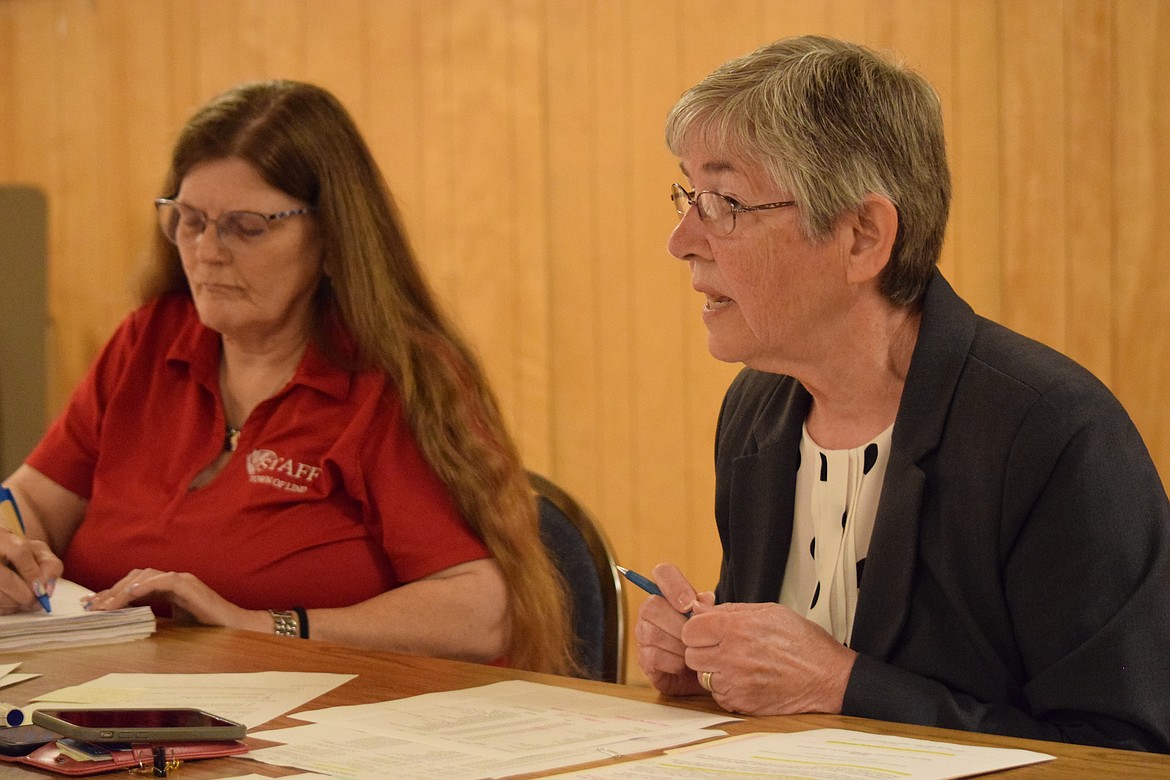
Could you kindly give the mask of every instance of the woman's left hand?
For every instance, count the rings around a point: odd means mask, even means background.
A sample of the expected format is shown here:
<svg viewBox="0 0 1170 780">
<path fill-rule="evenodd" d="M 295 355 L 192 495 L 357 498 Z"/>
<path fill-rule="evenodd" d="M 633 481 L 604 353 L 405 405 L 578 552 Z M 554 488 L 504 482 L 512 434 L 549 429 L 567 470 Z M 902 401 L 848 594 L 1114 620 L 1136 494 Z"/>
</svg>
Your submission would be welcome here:
<svg viewBox="0 0 1170 780">
<path fill-rule="evenodd" d="M 685 663 L 703 678 L 704 671 L 711 674 L 706 678 L 715 701 L 729 711 L 752 715 L 792 714 L 810 712 L 839 713 L 856 653 L 838 642 L 819 626 L 776 603 L 729 603 L 713 606 L 696 602 L 693 615 L 683 628 L 681 636 L 686 646 Z"/>
<path fill-rule="evenodd" d="M 246 610 L 226 600 L 191 573 L 161 571 L 154 569 L 135 569 L 110 588 L 94 594 L 85 601 L 87 609 L 98 611 L 118 609 L 142 601 L 161 598 L 171 603 L 175 619 L 207 625 L 224 626 L 265 631 L 271 631 L 271 617 L 263 612 Z"/>
</svg>

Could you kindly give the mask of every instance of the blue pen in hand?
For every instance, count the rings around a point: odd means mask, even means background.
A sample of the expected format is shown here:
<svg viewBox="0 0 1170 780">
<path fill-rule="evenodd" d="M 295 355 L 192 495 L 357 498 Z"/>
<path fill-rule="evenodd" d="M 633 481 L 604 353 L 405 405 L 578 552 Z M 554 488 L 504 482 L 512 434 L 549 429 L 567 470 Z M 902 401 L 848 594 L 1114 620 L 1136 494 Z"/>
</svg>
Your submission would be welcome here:
<svg viewBox="0 0 1170 780">
<path fill-rule="evenodd" d="M 657 596 L 664 597 L 658 585 L 652 580 L 636 572 L 621 566 L 616 566 L 617 570 L 628 580 L 635 585 L 649 594 Z M 690 618 L 692 613 L 688 611 L 684 616 Z"/>
<path fill-rule="evenodd" d="M 24 538 L 25 532 L 23 520 L 15 496 L 6 486 L 0 485 L 0 529 L 6 529 Z M 51 605 L 49 597 L 45 591 L 44 586 L 39 582 L 35 582 L 33 588 L 36 597 L 46 613 L 51 613 Z"/>
</svg>

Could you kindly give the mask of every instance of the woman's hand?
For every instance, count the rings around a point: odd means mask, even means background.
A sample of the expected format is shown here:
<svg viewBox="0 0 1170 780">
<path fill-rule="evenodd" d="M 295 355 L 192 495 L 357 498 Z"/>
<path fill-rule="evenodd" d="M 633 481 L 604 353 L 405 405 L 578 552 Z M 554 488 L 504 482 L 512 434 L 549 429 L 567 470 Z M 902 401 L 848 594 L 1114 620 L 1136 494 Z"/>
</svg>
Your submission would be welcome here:
<svg viewBox="0 0 1170 780">
<path fill-rule="evenodd" d="M 686 667 L 700 673 L 709 672 L 708 682 L 715 701 L 729 711 L 752 715 L 792 714 L 810 712 L 839 714 L 856 653 L 838 642 L 819 626 L 776 603 L 745 604 L 732 603 L 715 606 L 697 603 L 691 618 L 681 632 Z"/>
<path fill-rule="evenodd" d="M 339 643 L 416 654 L 479 661 L 498 660 L 506 648 L 511 630 L 506 607 L 506 585 L 496 563 L 489 558 L 456 565 L 347 607 L 313 609 L 309 614 L 311 637 Z M 87 609 L 111 610 L 150 600 L 168 600 L 177 620 L 272 633 L 274 628 L 272 616 L 265 610 L 248 610 L 229 602 L 191 573 L 136 568 L 108 589 L 91 595 L 86 601 Z"/>
<path fill-rule="evenodd" d="M 63 574 L 63 564 L 46 543 L 4 531 L 0 533 L 0 614 L 36 611 L 44 609 L 38 600 L 37 590 L 51 597 L 56 580 Z"/>
<path fill-rule="evenodd" d="M 264 611 L 246 610 L 226 600 L 193 574 L 185 572 L 166 572 L 148 568 L 132 570 L 112 587 L 94 594 L 85 600 L 86 609 L 101 611 L 117 609 L 142 601 L 161 598 L 172 604 L 175 619 L 207 625 L 231 627 L 268 632 L 272 631 L 272 617 Z"/>
<path fill-rule="evenodd" d="M 635 629 L 639 664 L 655 688 L 667 695 L 693 695 L 709 690 L 716 702 L 729 711 L 753 715 L 786 714 L 806 712 L 839 713 L 856 654 L 839 643 L 819 626 L 776 603 L 715 605 L 713 593 L 698 594 L 676 566 L 661 563 L 652 574 L 664 597 L 650 597 L 643 603 Z"/>
<path fill-rule="evenodd" d="M 43 609 L 37 597 L 41 595 L 52 596 L 56 580 L 63 574 L 64 566 L 57 554 L 63 555 L 74 530 L 83 517 L 87 502 L 30 467 L 23 465 L 2 482 L 20 507 L 19 517 L 24 533 L 20 534 L 15 526 L 6 526 L 0 533 L 0 614 L 33 611 Z"/>
<path fill-rule="evenodd" d="M 634 633 L 638 648 L 638 663 L 656 689 L 667 695 L 687 695 L 704 693 L 696 673 L 686 664 L 685 655 L 687 648 L 682 638 L 683 629 L 688 621 L 687 613 L 692 612 L 698 603 L 714 604 L 714 596 L 710 593 L 698 594 L 678 568 L 671 564 L 660 564 L 652 571 L 652 577 L 663 593 L 663 597 L 653 596 L 646 599 L 641 606 Z"/>
</svg>

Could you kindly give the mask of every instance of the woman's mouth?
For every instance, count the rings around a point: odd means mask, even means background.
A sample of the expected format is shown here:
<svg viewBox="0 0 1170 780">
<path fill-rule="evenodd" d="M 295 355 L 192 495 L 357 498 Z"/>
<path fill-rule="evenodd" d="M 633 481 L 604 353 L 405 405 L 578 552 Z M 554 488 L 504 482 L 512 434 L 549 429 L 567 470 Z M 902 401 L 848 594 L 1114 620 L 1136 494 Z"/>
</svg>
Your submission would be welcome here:
<svg viewBox="0 0 1170 780">
<path fill-rule="evenodd" d="M 707 311 L 715 311 L 727 307 L 733 303 L 732 299 L 722 296 L 707 294 L 704 309 Z"/>
</svg>

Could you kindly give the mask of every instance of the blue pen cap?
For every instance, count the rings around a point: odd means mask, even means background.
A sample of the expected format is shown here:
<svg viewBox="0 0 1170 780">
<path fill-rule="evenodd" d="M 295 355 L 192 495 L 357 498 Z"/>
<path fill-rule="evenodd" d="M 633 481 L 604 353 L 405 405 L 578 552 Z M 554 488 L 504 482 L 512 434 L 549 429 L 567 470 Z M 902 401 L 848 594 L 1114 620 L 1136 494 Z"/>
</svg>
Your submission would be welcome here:
<svg viewBox="0 0 1170 780">
<path fill-rule="evenodd" d="M 8 704 L 0 703 L 0 710 L 3 714 L 4 720 L 4 725 L 11 727 L 23 725 L 26 721 L 26 717 L 24 711 L 18 707 Z"/>
</svg>

